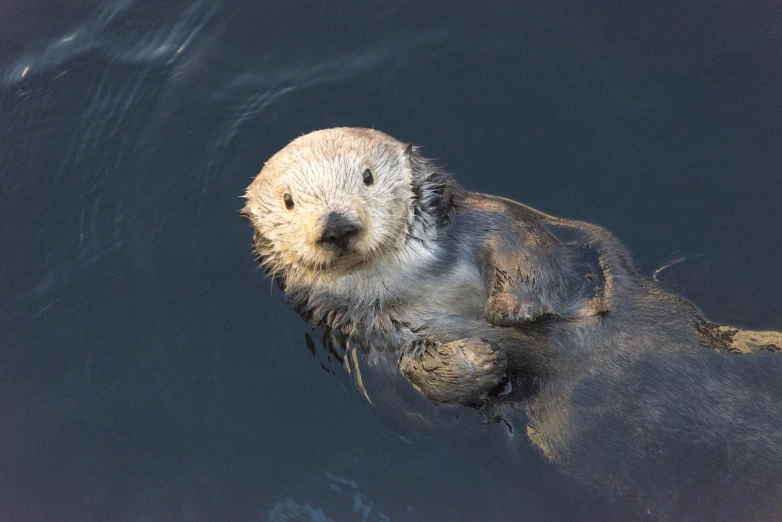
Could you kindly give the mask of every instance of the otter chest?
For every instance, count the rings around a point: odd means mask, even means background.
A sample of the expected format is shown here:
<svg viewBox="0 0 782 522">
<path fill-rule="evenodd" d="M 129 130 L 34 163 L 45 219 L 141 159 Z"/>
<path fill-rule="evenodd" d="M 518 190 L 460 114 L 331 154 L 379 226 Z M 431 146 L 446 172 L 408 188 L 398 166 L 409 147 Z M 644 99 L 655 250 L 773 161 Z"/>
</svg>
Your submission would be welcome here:
<svg viewBox="0 0 782 522">
<path fill-rule="evenodd" d="M 420 312 L 448 315 L 457 315 L 471 318 L 481 314 L 488 296 L 480 271 L 474 266 L 463 261 L 441 274 L 434 274 L 414 291 L 411 301 Z"/>
</svg>

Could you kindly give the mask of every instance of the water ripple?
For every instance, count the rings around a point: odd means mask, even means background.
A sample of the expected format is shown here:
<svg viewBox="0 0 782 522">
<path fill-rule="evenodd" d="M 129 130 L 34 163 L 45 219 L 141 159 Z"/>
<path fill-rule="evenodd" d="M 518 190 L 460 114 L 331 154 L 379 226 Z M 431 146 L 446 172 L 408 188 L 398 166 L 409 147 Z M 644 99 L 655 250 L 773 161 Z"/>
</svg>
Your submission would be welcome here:
<svg viewBox="0 0 782 522">
<path fill-rule="evenodd" d="M 119 0 L 101 6 L 78 27 L 70 29 L 53 41 L 46 42 L 19 57 L 3 74 L 3 84 L 7 86 L 21 82 L 34 74 L 47 73 L 60 67 L 74 58 L 87 53 L 96 52 L 110 60 L 126 63 L 142 63 L 161 62 L 170 64 L 182 54 L 204 28 L 217 9 L 203 1 L 196 1 L 175 17 L 162 23 L 156 22 L 154 30 L 152 24 L 145 24 L 143 29 L 128 26 L 122 16 L 137 4 L 135 0 Z"/>
<path fill-rule="evenodd" d="M 223 153 L 247 122 L 256 118 L 268 108 L 294 93 L 331 84 L 348 83 L 372 71 L 382 70 L 383 75 L 392 75 L 405 68 L 418 51 L 425 48 L 429 57 L 434 58 L 448 54 L 459 41 L 453 36 L 460 32 L 452 21 L 422 32 L 403 35 L 397 34 L 385 40 L 379 39 L 370 47 L 347 50 L 339 54 L 315 59 L 288 59 L 282 68 L 276 62 L 277 56 L 268 56 L 251 69 L 236 74 L 214 97 L 215 106 L 229 104 L 228 112 L 231 116 L 223 125 L 213 145 L 211 154 L 200 175 L 210 177 L 221 163 Z M 207 186 L 207 180 L 203 180 L 204 191 Z"/>
</svg>

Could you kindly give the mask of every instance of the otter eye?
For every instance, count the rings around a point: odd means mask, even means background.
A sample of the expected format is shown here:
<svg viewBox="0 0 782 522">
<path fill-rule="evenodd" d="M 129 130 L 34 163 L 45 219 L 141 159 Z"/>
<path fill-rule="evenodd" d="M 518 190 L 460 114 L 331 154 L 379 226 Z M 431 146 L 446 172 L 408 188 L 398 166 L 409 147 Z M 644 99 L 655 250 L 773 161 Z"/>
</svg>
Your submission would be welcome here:
<svg viewBox="0 0 782 522">
<path fill-rule="evenodd" d="M 369 186 L 373 184 L 374 180 L 372 173 L 371 173 L 370 169 L 366 169 L 363 173 L 363 183 L 367 186 Z"/>
<path fill-rule="evenodd" d="M 291 209 L 294 207 L 294 203 L 292 198 L 290 194 L 286 192 L 283 196 L 283 198 L 284 202 L 287 209 Z"/>
</svg>

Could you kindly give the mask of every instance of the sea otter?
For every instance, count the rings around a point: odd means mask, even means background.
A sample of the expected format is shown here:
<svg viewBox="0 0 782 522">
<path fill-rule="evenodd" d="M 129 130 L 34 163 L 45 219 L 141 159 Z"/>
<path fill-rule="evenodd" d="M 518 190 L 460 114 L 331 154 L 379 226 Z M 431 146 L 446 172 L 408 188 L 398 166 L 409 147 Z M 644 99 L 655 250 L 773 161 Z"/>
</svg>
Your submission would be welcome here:
<svg viewBox="0 0 782 522">
<path fill-rule="evenodd" d="M 771 518 L 782 515 L 782 362 L 780 332 L 753 332 L 709 323 L 692 304 L 639 275 L 622 243 L 606 230 L 591 224 L 556 218 L 504 198 L 464 191 L 448 174 L 421 155 L 419 149 L 372 129 L 334 128 L 302 135 L 272 157 L 247 189 L 243 214 L 255 227 L 254 248 L 266 271 L 284 289 L 287 300 L 308 320 L 329 329 L 348 346 L 358 347 L 371 362 L 374 354 L 395 352 L 399 370 L 415 388 L 434 402 L 470 405 L 498 412 L 521 407 L 528 417 L 527 436 L 550 458 L 575 474 L 647 500 L 655 508 L 695 507 L 699 516 L 724 515 L 724 502 L 742 506 L 740 514 Z M 691 463 L 682 474 L 681 462 Z"/>
</svg>

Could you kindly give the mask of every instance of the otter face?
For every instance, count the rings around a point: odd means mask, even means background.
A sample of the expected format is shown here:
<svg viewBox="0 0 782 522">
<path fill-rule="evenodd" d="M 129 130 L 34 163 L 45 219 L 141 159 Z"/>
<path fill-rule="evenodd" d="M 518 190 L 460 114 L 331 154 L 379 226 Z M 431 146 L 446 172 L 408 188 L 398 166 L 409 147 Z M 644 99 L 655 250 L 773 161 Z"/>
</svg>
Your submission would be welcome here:
<svg viewBox="0 0 782 522">
<path fill-rule="evenodd" d="M 380 132 L 368 129 L 339 128 L 314 132 L 296 139 L 270 159 L 245 193 L 247 202 L 242 214 L 250 219 L 256 231 L 255 249 L 269 270 L 274 272 L 344 270 L 372 262 L 404 247 L 406 237 L 415 217 L 416 196 L 410 158 L 411 149 L 404 144 Z"/>
</svg>

